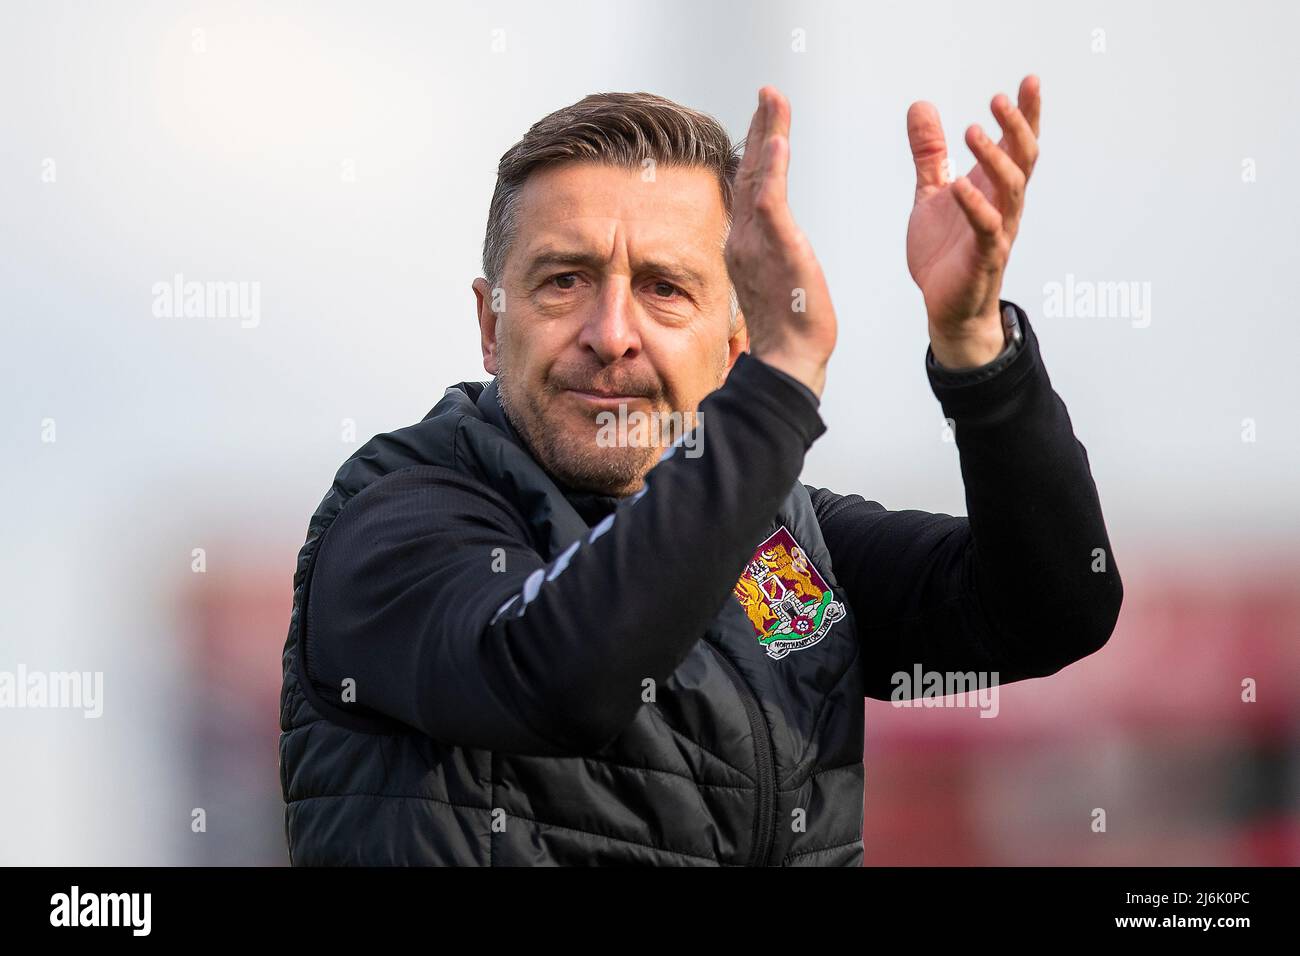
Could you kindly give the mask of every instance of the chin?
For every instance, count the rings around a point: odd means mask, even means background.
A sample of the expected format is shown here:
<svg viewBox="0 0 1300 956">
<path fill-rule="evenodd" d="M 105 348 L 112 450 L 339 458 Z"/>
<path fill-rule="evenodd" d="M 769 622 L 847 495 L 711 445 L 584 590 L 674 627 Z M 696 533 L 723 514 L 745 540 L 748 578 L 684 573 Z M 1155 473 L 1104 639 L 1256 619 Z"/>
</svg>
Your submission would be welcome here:
<svg viewBox="0 0 1300 956">
<path fill-rule="evenodd" d="M 658 459 L 660 453 L 658 448 L 594 448 L 594 440 L 574 448 L 552 448 L 551 462 L 543 464 L 566 484 L 577 490 L 621 497 L 635 493 L 643 486 L 645 475 Z"/>
</svg>

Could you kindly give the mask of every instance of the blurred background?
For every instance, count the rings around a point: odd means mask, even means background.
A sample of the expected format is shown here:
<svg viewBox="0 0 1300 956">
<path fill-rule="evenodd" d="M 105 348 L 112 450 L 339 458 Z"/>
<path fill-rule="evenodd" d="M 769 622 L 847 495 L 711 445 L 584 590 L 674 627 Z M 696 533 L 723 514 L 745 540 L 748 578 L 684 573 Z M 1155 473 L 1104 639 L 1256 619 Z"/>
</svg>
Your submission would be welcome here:
<svg viewBox="0 0 1300 956">
<path fill-rule="evenodd" d="M 338 465 L 371 435 L 417 422 L 452 382 L 483 378 L 471 295 L 498 158 L 539 117 L 592 91 L 651 90 L 713 114 L 742 138 L 761 84 L 776 83 L 793 102 L 791 205 L 826 267 L 841 323 L 822 408 L 830 430 L 813 447 L 803 480 L 905 509 L 966 513 L 957 455 L 925 376 L 926 318 L 903 257 L 914 179 L 904 126 L 909 102 L 928 98 L 940 108 L 958 173 L 972 163 L 961 134 L 972 121 L 994 130 L 988 100 L 1037 71 L 1043 87 L 1042 151 L 1003 294 L 1028 310 L 1048 369 L 1090 458 L 1127 595 L 1117 629 L 1106 649 L 1050 679 L 1002 687 L 998 720 L 971 710 L 867 707 L 865 831 L 867 864 L 1300 864 L 1300 392 L 1294 286 L 1300 261 L 1297 99 L 1300 7 L 1280 3 L 1086 3 L 726 2 L 663 0 L 654 3 L 4 2 L 0 33 L 0 358 L 3 530 L 0 671 L 103 672 L 102 717 L 72 709 L 0 708 L 0 864 L 286 864 L 277 758 L 279 673 L 297 549 Z M 158 304 L 174 278 L 240 285 L 256 310 L 198 319 Z M 1057 290 L 1133 290 L 1128 301 L 1061 309 Z M 1107 810 L 1107 832 L 1092 832 L 1093 808 Z"/>
</svg>

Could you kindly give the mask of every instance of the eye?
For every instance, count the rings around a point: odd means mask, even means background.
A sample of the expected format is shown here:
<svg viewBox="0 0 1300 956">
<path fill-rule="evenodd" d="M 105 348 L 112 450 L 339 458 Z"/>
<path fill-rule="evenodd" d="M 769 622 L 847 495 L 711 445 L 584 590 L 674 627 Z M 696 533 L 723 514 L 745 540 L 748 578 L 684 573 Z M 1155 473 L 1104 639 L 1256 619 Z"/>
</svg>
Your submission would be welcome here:
<svg viewBox="0 0 1300 956">
<path fill-rule="evenodd" d="M 574 288 L 578 277 L 576 273 L 563 273 L 551 277 L 550 282 L 554 283 L 558 289 L 567 291 Z"/>
<path fill-rule="evenodd" d="M 666 298 L 682 291 L 673 284 L 662 280 L 654 282 L 652 287 L 656 295 L 660 297 Z"/>
</svg>

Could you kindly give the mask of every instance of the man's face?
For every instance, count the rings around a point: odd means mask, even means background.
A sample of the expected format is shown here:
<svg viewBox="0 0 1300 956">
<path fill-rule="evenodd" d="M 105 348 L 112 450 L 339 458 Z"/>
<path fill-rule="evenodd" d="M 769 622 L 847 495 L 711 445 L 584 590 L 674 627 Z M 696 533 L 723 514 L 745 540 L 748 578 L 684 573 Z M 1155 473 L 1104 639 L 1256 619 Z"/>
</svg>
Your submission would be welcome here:
<svg viewBox="0 0 1300 956">
<path fill-rule="evenodd" d="M 658 167 L 651 182 L 639 171 L 591 163 L 572 163 L 535 171 L 518 196 L 517 228 L 501 281 L 505 308 L 495 313 L 493 293 L 485 279 L 475 281 L 485 369 L 496 377 L 503 408 L 543 467 L 572 487 L 621 496 L 638 490 L 666 446 L 660 424 L 637 432 L 636 421 L 663 423 L 671 412 L 693 414 L 706 394 L 718 388 L 748 341 L 742 323 L 731 333 L 730 288 L 723 253 L 727 217 L 716 176 L 705 168 Z M 609 442 L 620 414 L 628 424 L 626 441 Z"/>
</svg>

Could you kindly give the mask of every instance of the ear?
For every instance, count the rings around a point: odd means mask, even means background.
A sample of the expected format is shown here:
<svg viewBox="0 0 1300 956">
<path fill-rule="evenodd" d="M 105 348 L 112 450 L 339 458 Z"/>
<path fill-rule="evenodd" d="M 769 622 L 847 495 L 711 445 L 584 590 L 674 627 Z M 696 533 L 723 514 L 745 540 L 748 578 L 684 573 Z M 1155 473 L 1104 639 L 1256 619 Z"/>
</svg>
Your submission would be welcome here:
<svg viewBox="0 0 1300 956">
<path fill-rule="evenodd" d="M 492 288 L 484 277 L 473 280 L 472 286 L 476 299 L 476 310 L 479 327 L 484 370 L 495 377 L 498 373 L 497 325 L 499 316 L 493 309 L 493 301 Z"/>
<path fill-rule="evenodd" d="M 738 312 L 736 328 L 728 342 L 728 359 L 726 367 L 726 374 L 730 372 L 741 353 L 748 352 L 750 347 L 748 331 L 743 312 Z"/>
</svg>

